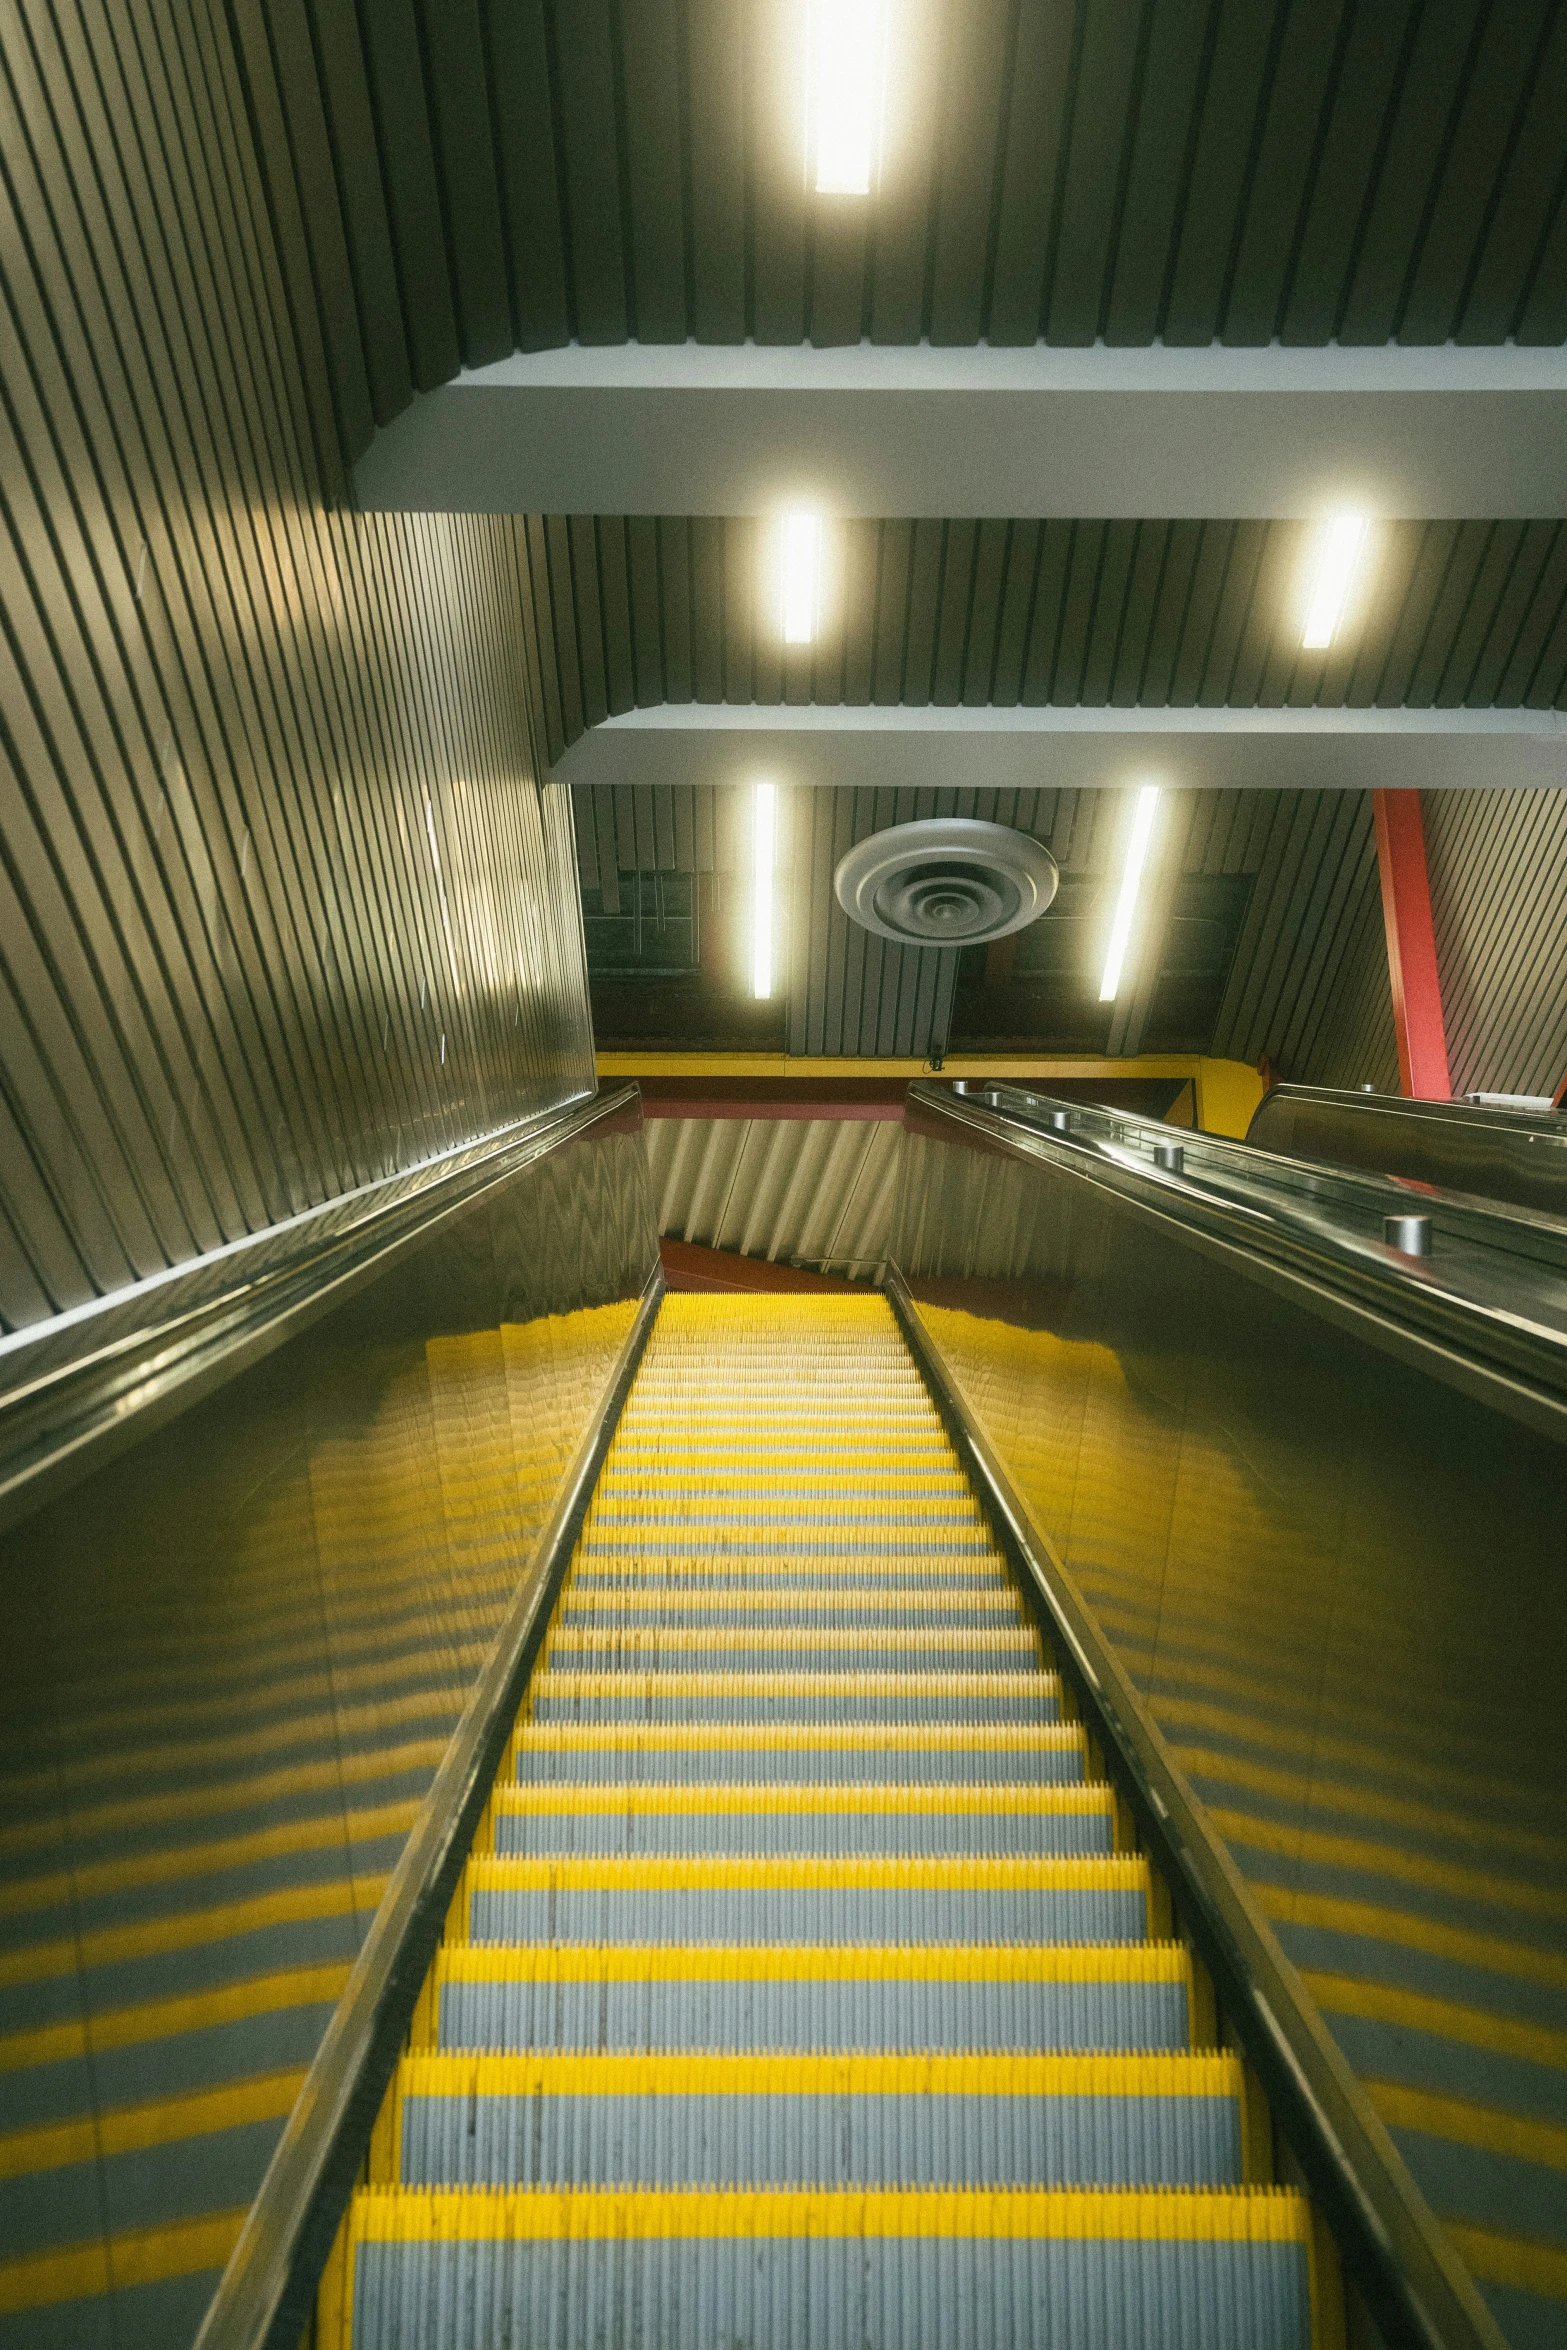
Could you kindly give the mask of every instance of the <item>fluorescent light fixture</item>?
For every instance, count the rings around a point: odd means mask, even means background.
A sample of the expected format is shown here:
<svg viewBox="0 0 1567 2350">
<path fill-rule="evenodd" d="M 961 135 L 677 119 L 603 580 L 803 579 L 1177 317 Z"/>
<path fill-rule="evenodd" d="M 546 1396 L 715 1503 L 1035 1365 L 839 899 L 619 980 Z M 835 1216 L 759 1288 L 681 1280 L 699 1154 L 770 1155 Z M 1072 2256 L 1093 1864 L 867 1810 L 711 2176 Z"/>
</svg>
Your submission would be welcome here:
<svg viewBox="0 0 1567 2350">
<path fill-rule="evenodd" d="M 822 547 L 822 523 L 819 514 L 796 510 L 784 516 L 782 540 L 782 596 L 784 641 L 788 644 L 810 644 L 816 636 L 819 615 Z"/>
<path fill-rule="evenodd" d="M 814 187 L 819 194 L 866 195 L 870 190 L 876 166 L 882 108 L 882 0 L 815 0 L 809 15 L 809 114 L 807 173 L 814 147 Z"/>
<path fill-rule="evenodd" d="M 1320 650 L 1332 645 L 1367 537 L 1367 519 L 1354 515 L 1340 515 L 1328 523 L 1321 536 L 1302 642 L 1303 650 Z"/>
<path fill-rule="evenodd" d="M 775 840 L 775 786 L 769 782 L 756 784 L 753 796 L 752 990 L 755 1000 L 770 1000 L 773 983 L 773 931 Z"/>
<path fill-rule="evenodd" d="M 1151 784 L 1140 787 L 1135 807 L 1124 871 L 1099 992 L 1100 1002 L 1113 1002 L 1118 992 L 1159 796 L 1159 787 Z"/>
</svg>

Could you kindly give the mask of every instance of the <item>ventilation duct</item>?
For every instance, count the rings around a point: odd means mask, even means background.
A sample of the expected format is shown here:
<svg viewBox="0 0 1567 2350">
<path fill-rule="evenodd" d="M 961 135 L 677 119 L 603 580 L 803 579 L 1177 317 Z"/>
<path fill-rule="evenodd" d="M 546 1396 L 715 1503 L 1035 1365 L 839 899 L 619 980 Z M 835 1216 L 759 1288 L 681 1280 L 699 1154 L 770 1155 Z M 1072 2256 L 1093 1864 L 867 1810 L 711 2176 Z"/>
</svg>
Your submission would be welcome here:
<svg viewBox="0 0 1567 2350">
<path fill-rule="evenodd" d="M 885 938 L 918 946 L 959 947 L 983 943 L 1022 928 L 1047 910 L 1060 879 L 1054 858 L 1037 841 L 1007 826 L 957 817 L 914 821 L 880 831 L 855 845 L 835 868 L 835 889 L 839 903 L 854 922 Z"/>
</svg>

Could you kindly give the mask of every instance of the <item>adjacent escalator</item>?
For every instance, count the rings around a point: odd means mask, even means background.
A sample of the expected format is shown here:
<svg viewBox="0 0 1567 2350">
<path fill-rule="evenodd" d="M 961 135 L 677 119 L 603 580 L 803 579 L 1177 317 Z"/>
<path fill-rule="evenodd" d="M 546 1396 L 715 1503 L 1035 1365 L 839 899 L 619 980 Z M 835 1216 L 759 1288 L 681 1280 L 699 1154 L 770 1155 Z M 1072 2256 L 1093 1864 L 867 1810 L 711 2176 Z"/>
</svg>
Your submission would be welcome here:
<svg viewBox="0 0 1567 2350">
<path fill-rule="evenodd" d="M 1315 2273 L 1311 2213 L 1297 2192 L 1273 2186 L 1239 2058 L 1215 2046 L 1212 2001 L 1110 1789 L 1090 1778 L 1088 1744 L 884 1303 L 876 1299 L 666 1299 L 620 1423 L 372 2146 L 322 2288 L 317 2340 L 367 2350 L 848 2345 L 1070 2344 L 1077 2350 L 1298 2350 L 1332 2336 L 1332 2281 Z"/>
</svg>

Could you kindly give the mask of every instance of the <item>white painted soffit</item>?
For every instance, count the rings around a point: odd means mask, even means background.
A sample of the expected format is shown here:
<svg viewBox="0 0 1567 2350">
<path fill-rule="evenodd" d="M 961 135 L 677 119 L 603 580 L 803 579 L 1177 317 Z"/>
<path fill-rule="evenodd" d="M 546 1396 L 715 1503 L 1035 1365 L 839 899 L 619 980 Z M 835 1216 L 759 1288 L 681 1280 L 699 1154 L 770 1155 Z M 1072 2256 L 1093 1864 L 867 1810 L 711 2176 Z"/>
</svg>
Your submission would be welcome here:
<svg viewBox="0 0 1567 2350">
<path fill-rule="evenodd" d="M 764 514 L 805 499 L 841 516 L 1308 518 L 1339 506 L 1391 518 L 1523 518 L 1567 515 L 1567 351 L 1511 348 L 1131 350 L 715 347 L 690 345 L 588 347 L 513 356 L 422 396 L 378 436 L 355 472 L 359 502 L 366 509 L 700 515 Z"/>
<path fill-rule="evenodd" d="M 663 705 L 609 718 L 567 750 L 555 772 L 569 784 L 731 784 L 762 775 L 790 784 L 879 788 L 1118 788 L 1153 777 L 1177 788 L 1364 789 L 1382 787 L 1567 787 L 1567 714 L 1551 711 L 1446 710 L 938 709 Z"/>
</svg>

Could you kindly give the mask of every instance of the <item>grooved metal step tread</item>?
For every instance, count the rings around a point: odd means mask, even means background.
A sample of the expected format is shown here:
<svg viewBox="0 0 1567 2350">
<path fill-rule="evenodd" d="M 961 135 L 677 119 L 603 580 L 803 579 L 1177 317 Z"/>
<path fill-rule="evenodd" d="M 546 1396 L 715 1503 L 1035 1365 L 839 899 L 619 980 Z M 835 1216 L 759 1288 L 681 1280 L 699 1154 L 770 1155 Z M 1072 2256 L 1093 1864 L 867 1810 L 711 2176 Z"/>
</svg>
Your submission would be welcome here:
<svg viewBox="0 0 1567 2350">
<path fill-rule="evenodd" d="M 1104 1786 L 1006 1787 L 973 1784 L 800 1783 L 710 1784 L 660 1789 L 624 1782 L 496 1788 L 490 1810 L 491 1847 L 502 1855 L 643 1853 L 936 1855 L 1108 1853 L 1114 1848 L 1114 1799 Z"/>
<path fill-rule="evenodd" d="M 1179 1944 L 1063 1945 L 507 1945 L 452 1943 L 440 1950 L 411 2036 L 415 2049 L 825 2049 L 1024 2050 L 1187 2049 L 1192 1968 Z"/>
<path fill-rule="evenodd" d="M 879 2350 L 976 2350 L 1003 2342 L 1040 2350 L 1307 2350 L 1311 2288 L 1310 2222 L 1304 2199 L 1287 2190 L 1146 2189 L 602 2192 L 472 2188 L 362 2190 L 322 2287 L 320 2350 L 338 2350 L 351 2328 L 359 2350 L 460 2350 L 460 2345 L 599 2344 L 610 2350 Z"/>
<path fill-rule="evenodd" d="M 1242 2173 L 1240 2067 L 1226 2055 L 747 2053 L 418 2055 L 402 2061 L 372 2159 L 372 2178 L 409 2184 L 615 2184 L 740 2186 L 769 2184 L 1154 2185 L 1240 2184 Z"/>
</svg>

